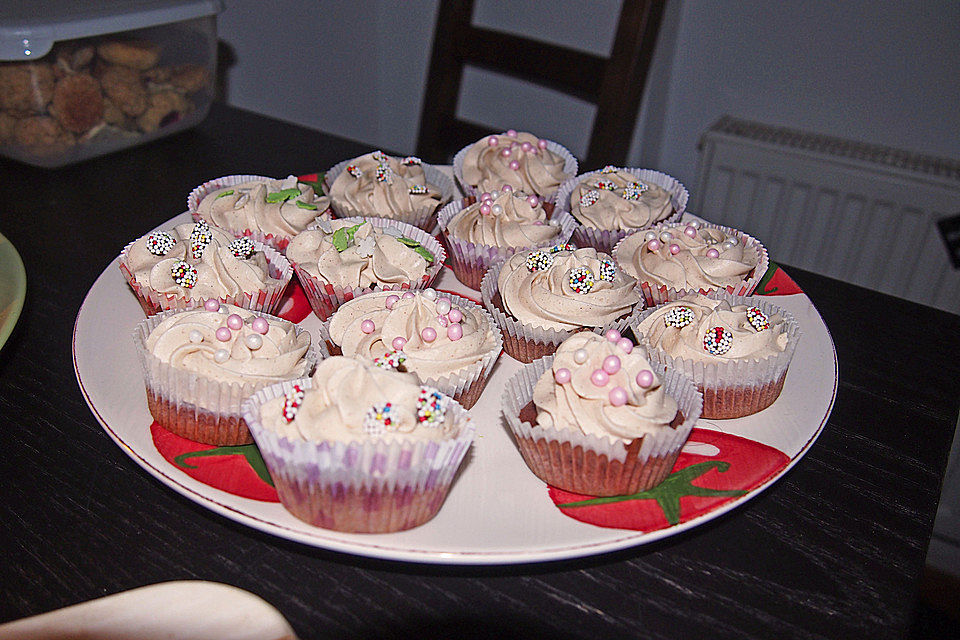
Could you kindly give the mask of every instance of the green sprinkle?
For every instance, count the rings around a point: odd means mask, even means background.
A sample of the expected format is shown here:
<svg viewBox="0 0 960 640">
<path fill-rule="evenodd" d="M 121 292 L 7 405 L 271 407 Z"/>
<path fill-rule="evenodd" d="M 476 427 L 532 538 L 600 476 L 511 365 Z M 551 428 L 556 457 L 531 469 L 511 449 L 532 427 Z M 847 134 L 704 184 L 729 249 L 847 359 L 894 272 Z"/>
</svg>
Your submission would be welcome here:
<svg viewBox="0 0 960 640">
<path fill-rule="evenodd" d="M 410 238 L 404 237 L 399 237 L 398 240 L 400 243 L 405 245 L 405 246 L 413 248 L 421 246 L 419 242 Z"/>
<path fill-rule="evenodd" d="M 361 223 L 345 229 L 347 235 L 350 242 L 354 242 L 354 238 L 356 231 L 365 223 Z"/>
<path fill-rule="evenodd" d="M 299 189 L 295 188 L 289 188 L 276 192 L 266 194 L 266 203 L 277 203 L 284 202 L 289 199 L 300 195 Z"/>
<path fill-rule="evenodd" d="M 346 232 L 344 228 L 338 228 L 333 234 L 331 240 L 338 252 L 342 252 L 346 250 L 349 245 L 349 240 Z"/>
<path fill-rule="evenodd" d="M 432 253 L 422 246 L 418 246 L 413 248 L 413 250 L 424 258 L 429 262 L 434 262 L 435 258 Z"/>
<path fill-rule="evenodd" d="M 217 195 L 215 199 L 219 199 L 219 198 L 235 194 L 233 189 L 225 191 Z"/>
<path fill-rule="evenodd" d="M 312 210 L 317 210 L 317 205 L 303 202 L 303 201 L 298 200 L 294 202 L 298 208 Z"/>
</svg>

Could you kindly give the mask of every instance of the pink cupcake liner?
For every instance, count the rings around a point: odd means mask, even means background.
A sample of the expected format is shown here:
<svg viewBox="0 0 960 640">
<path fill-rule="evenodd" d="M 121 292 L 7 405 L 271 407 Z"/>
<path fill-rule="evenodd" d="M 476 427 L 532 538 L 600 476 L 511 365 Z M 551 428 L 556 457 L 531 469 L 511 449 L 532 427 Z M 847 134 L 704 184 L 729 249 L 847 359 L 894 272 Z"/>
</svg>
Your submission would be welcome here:
<svg viewBox="0 0 960 640">
<path fill-rule="evenodd" d="M 260 418 L 262 405 L 271 399 L 282 396 L 296 384 L 307 390 L 312 387 L 312 379 L 305 379 L 272 385 L 255 393 L 244 403 L 242 412 L 270 473 L 282 504 L 291 514 L 311 525 L 333 530 L 360 533 L 382 533 L 405 530 L 421 525 L 436 515 L 444 501 L 458 469 L 474 438 L 475 427 L 466 410 L 453 400 L 449 401 L 448 408 L 460 428 L 457 437 L 442 442 L 429 441 L 413 443 L 379 440 L 343 442 L 325 440 L 316 442 L 288 439 L 263 426 Z"/>
</svg>

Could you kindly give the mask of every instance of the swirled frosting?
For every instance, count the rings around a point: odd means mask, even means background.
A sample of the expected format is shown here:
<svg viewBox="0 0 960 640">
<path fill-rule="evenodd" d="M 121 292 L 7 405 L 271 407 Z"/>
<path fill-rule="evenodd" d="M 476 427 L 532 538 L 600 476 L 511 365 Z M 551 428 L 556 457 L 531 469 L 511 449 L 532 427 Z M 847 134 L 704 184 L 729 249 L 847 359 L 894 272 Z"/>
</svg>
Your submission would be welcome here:
<svg viewBox="0 0 960 640">
<path fill-rule="evenodd" d="M 201 222 L 180 224 L 168 231 L 148 234 L 136 240 L 126 251 L 126 265 L 138 283 L 162 293 L 180 296 L 195 300 L 235 296 L 241 293 L 252 293 L 276 284 L 277 280 L 271 277 L 266 257 L 262 251 L 253 250 L 253 243 L 247 238 L 237 239 L 217 227 Z"/>
<path fill-rule="evenodd" d="M 373 363 L 335 355 L 320 362 L 313 377 L 313 387 L 306 390 L 292 420 L 288 422 L 284 415 L 286 398 L 282 396 L 265 402 L 261 408 L 261 425 L 291 440 L 349 442 L 376 439 L 410 442 L 448 439 L 458 436 L 459 428 L 448 412 L 438 421 L 422 421 L 418 415 L 418 400 L 422 388 L 414 375 L 376 367 Z M 389 426 L 371 419 L 378 409 L 391 419 Z M 445 397 L 444 403 L 452 402 Z M 389 409 L 383 410 L 389 402 Z"/>
<path fill-rule="evenodd" d="M 520 322 L 547 329 L 570 330 L 582 327 L 600 327 L 630 313 L 639 300 L 639 295 L 635 290 L 636 280 L 619 269 L 608 255 L 589 247 L 573 250 L 532 250 L 515 254 L 504 263 L 498 277 L 498 288 L 504 308 Z M 533 271 L 527 264 L 537 262 Z M 585 285 L 587 280 L 593 283 L 589 286 Z"/>
<path fill-rule="evenodd" d="M 297 332 L 294 324 L 286 321 L 262 318 L 259 323 L 266 321 L 266 333 L 254 331 L 254 320 L 259 317 L 251 311 L 223 303 L 217 311 L 195 309 L 174 314 L 161 321 L 148 335 L 145 344 L 147 351 L 166 364 L 223 383 L 269 383 L 301 377 L 308 374 L 309 363 L 305 357 L 310 345 L 310 332 Z M 228 318 L 235 313 L 243 322 L 236 328 L 228 327 Z"/>
<path fill-rule="evenodd" d="M 625 271 L 642 282 L 649 282 L 678 289 L 705 290 L 719 289 L 737 285 L 747 279 L 758 265 L 759 255 L 754 248 L 746 247 L 741 238 L 714 227 L 698 227 L 692 223 L 686 224 L 664 225 L 652 231 L 635 233 L 623 239 L 616 252 L 618 262 Z"/>
<path fill-rule="evenodd" d="M 418 250 L 423 247 L 412 247 L 401 242 L 402 233 L 397 227 L 386 227 L 382 230 L 367 222 L 359 224 L 343 220 L 332 220 L 321 227 L 306 230 L 291 241 L 286 250 L 287 258 L 324 283 L 346 289 L 419 281 L 425 274 L 430 263 Z"/>
<path fill-rule="evenodd" d="M 401 159 L 385 155 L 381 150 L 352 159 L 330 186 L 330 197 L 336 207 L 344 206 L 350 215 L 371 216 L 396 219 L 424 209 L 435 209 L 443 202 L 441 189 L 427 181 L 421 161 L 413 156 Z"/>
<path fill-rule="evenodd" d="M 342 305 L 330 320 L 329 331 L 332 341 L 340 346 L 344 355 L 372 361 L 400 348 L 405 358 L 403 368 L 414 373 L 422 380 L 437 379 L 478 363 L 499 344 L 487 318 L 478 308 L 460 304 L 432 290 L 428 292 L 410 292 L 400 295 L 387 291 L 358 297 Z M 452 308 L 460 312 L 449 319 Z"/>
<path fill-rule="evenodd" d="M 515 189 L 545 197 L 553 196 L 562 182 L 572 176 L 564 173 L 564 158 L 546 148 L 546 144 L 530 133 L 522 132 L 509 132 L 505 134 L 487 136 L 473 144 L 465 154 L 461 172 L 464 181 L 482 191 L 499 190 L 503 184 L 508 184 Z"/>
<path fill-rule="evenodd" d="M 655 347 L 674 357 L 707 363 L 737 360 L 761 360 L 785 351 L 788 339 L 783 318 L 779 313 L 759 318 L 755 312 L 747 313 L 751 308 L 759 311 L 759 307 L 737 304 L 732 305 L 726 300 L 716 300 L 700 294 L 690 294 L 677 301 L 661 305 L 638 325 L 638 331 Z M 718 337 L 717 327 L 721 327 L 729 338 Z M 728 346 L 718 346 L 728 338 Z"/>
<path fill-rule="evenodd" d="M 678 414 L 678 402 L 665 393 L 662 382 L 640 350 L 635 348 L 628 353 L 618 345 L 593 332 L 579 332 L 564 341 L 557 350 L 552 365 L 537 382 L 534 389 L 533 400 L 538 412 L 537 420 L 540 427 L 575 430 L 586 434 L 629 442 L 645 434 L 668 428 Z M 649 386 L 639 385 L 638 374 L 649 372 Z M 621 394 L 619 400 L 614 401 L 615 394 Z M 598 379 L 596 372 L 602 372 Z"/>
<path fill-rule="evenodd" d="M 478 245 L 485 245 L 506 248 L 524 248 L 544 245 L 557 238 L 561 230 L 559 224 L 550 222 L 537 196 L 529 196 L 521 191 L 506 190 L 489 192 L 487 200 L 482 198 L 463 209 L 451 218 L 446 227 L 446 232 L 456 238 Z"/>
<path fill-rule="evenodd" d="M 301 232 L 329 207 L 329 197 L 318 196 L 310 185 L 298 182 L 296 176 L 290 176 L 283 180 L 255 180 L 221 188 L 206 195 L 197 206 L 197 212 L 207 222 L 236 233 L 241 233 L 246 230 L 258 230 L 265 234 L 291 238 Z"/>
<path fill-rule="evenodd" d="M 650 226 L 668 217 L 674 211 L 669 192 L 655 184 L 640 180 L 630 172 L 612 167 L 606 167 L 600 172 L 588 176 L 575 187 L 570 197 L 570 209 L 573 216 L 585 226 L 610 230 L 626 230 Z"/>
</svg>

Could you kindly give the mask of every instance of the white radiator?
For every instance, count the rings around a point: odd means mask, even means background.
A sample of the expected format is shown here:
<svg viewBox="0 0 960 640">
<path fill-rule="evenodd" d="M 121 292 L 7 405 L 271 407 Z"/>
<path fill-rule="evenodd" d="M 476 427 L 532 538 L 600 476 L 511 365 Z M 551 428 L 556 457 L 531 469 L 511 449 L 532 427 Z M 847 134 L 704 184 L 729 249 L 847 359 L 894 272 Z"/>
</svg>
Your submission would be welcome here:
<svg viewBox="0 0 960 640">
<path fill-rule="evenodd" d="M 773 261 L 797 267 L 960 314 L 960 270 L 953 269 L 936 221 L 960 213 L 960 162 L 739 120 L 728 116 L 715 123 L 701 138 L 699 176 L 691 210 L 708 220 L 741 229 L 764 243 Z"/>
</svg>

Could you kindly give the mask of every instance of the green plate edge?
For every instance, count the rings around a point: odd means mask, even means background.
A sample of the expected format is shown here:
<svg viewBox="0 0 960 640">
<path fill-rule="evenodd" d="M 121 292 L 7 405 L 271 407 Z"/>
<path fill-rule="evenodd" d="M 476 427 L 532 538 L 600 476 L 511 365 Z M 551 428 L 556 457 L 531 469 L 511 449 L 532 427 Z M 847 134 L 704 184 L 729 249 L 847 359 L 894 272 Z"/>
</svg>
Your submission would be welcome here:
<svg viewBox="0 0 960 640">
<path fill-rule="evenodd" d="M 12 243 L 0 233 L 0 348 L 2 348 L 17 322 L 22 309 L 26 293 L 26 275 L 23 263 L 20 256 Z"/>
</svg>

